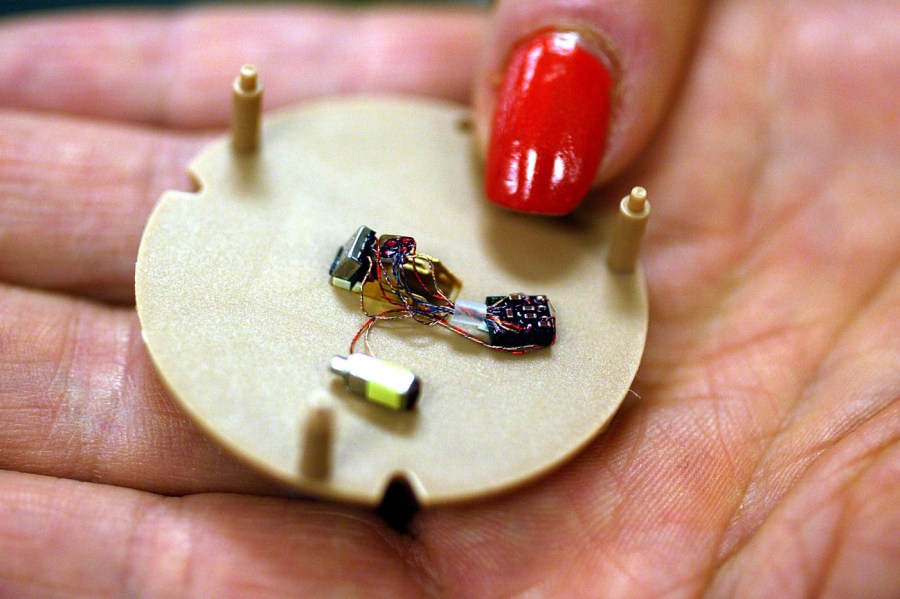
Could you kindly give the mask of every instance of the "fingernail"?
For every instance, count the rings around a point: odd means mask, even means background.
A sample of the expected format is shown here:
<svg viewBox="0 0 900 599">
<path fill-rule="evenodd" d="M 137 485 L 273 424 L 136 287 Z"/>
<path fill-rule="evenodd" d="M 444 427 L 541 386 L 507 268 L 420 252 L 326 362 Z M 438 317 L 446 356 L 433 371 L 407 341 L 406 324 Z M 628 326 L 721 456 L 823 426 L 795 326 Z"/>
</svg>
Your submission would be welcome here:
<svg viewBox="0 0 900 599">
<path fill-rule="evenodd" d="M 568 213 L 578 205 L 591 187 L 604 152 L 610 113 L 612 78 L 608 67 L 577 32 L 545 31 L 518 44 L 513 51 L 498 93 L 487 159 L 485 191 L 492 202 L 514 210 L 555 215 Z"/>
</svg>

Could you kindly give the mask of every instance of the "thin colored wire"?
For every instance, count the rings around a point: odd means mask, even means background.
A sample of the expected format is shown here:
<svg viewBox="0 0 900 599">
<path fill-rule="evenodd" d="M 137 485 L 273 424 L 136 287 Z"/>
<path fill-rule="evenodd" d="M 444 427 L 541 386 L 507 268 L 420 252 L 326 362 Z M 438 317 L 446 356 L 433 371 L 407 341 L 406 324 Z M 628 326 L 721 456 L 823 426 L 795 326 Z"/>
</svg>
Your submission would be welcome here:
<svg viewBox="0 0 900 599">
<path fill-rule="evenodd" d="M 412 318 L 424 326 L 440 326 L 486 348 L 506 353 L 523 354 L 543 347 L 536 344 L 511 347 L 493 345 L 446 321 L 455 312 L 455 303 L 445 295 L 438 281 L 433 260 L 430 256 L 416 254 L 414 245 L 410 252 L 399 251 L 390 269 L 390 277 L 386 276 L 380 260 L 369 258 L 369 266 L 361 284 L 360 297 L 361 311 L 369 318 L 355 334 L 350 345 L 350 353 L 354 352 L 361 336 L 367 353 L 372 354 L 369 339 L 370 333 L 378 321 Z M 369 312 L 366 306 L 364 288 L 369 282 L 377 282 L 383 299 L 395 308 L 376 314 Z M 489 313 L 486 318 L 502 329 L 512 332 L 520 332 L 523 328 Z M 412 270 L 424 293 L 420 295 L 411 289 L 403 266 L 412 261 Z M 429 287 L 422 278 L 417 267 L 417 260 L 424 262 L 429 268 L 435 293 L 430 292 Z M 380 256 L 381 251 L 380 244 L 376 239 L 373 255 Z M 503 301 L 502 297 L 489 307 L 495 306 Z"/>
</svg>

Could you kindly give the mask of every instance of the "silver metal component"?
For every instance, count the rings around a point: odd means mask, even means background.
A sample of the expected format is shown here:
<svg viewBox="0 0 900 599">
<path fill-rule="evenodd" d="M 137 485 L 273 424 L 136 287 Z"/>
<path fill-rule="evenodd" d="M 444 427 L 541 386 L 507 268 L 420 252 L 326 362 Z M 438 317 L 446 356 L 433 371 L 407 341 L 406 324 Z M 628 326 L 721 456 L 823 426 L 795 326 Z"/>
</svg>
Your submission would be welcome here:
<svg viewBox="0 0 900 599">
<path fill-rule="evenodd" d="M 421 386 L 420 379 L 411 371 L 397 364 L 379 359 L 360 353 L 354 353 L 347 357 L 337 356 L 332 357 L 328 365 L 332 372 L 341 376 L 347 389 L 366 398 L 370 401 L 395 410 L 408 410 L 413 408 L 417 402 Z"/>
</svg>

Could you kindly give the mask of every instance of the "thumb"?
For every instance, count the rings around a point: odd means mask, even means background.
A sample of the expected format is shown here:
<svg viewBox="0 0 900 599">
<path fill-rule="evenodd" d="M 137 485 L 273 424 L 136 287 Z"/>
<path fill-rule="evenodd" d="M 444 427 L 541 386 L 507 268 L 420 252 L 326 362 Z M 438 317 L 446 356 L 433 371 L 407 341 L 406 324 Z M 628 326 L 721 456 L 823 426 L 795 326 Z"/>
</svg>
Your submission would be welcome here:
<svg viewBox="0 0 900 599">
<path fill-rule="evenodd" d="M 677 79 L 702 2 L 698 0 L 500 0 L 494 16 L 493 31 L 476 84 L 475 122 L 482 147 L 486 148 L 485 192 L 492 202 L 516 210 L 546 214 L 565 214 L 576 208 L 590 188 L 612 178 L 634 159 L 658 123 Z"/>
</svg>

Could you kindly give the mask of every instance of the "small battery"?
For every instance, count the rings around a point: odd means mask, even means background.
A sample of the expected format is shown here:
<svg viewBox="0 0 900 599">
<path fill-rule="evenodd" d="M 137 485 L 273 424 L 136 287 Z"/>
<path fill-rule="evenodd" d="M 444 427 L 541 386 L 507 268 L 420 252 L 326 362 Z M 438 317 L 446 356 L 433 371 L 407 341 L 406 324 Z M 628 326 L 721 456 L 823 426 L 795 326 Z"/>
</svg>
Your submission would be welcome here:
<svg viewBox="0 0 900 599">
<path fill-rule="evenodd" d="M 341 376 L 347 388 L 375 403 L 396 410 L 411 410 L 417 402 L 421 386 L 420 379 L 411 371 L 395 363 L 378 359 L 363 353 L 353 353 L 347 357 L 335 356 L 331 358 L 329 367 L 332 372 Z"/>
</svg>

